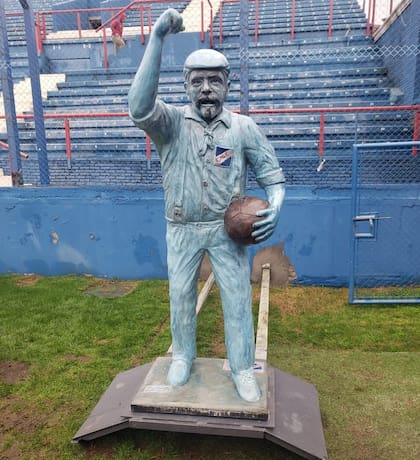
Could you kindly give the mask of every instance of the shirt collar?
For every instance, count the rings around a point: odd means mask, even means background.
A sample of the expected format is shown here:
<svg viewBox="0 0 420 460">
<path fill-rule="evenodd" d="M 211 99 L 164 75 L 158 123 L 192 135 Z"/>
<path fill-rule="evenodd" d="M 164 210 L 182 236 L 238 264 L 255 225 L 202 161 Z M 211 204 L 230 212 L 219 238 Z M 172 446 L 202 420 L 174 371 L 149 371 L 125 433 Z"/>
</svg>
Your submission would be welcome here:
<svg viewBox="0 0 420 460">
<path fill-rule="evenodd" d="M 223 122 L 226 127 L 229 128 L 231 127 L 231 116 L 232 116 L 230 111 L 224 108 L 223 108 L 221 113 L 216 118 L 212 123 L 213 126 L 215 126 L 215 122 L 219 121 Z M 193 120 L 198 122 L 204 126 L 207 126 L 207 123 L 192 109 L 191 105 L 185 107 L 185 118 L 193 119 Z"/>
</svg>

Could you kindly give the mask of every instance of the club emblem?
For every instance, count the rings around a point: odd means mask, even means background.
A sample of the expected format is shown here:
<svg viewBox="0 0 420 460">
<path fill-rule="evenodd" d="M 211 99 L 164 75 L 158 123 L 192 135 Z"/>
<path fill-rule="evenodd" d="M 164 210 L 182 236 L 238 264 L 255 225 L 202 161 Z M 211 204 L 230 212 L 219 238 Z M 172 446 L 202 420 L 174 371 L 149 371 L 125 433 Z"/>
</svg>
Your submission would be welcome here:
<svg viewBox="0 0 420 460">
<path fill-rule="evenodd" d="M 221 167 L 230 167 L 231 165 L 232 158 L 234 154 L 234 153 L 233 149 L 224 147 L 216 146 L 215 155 L 215 165 Z"/>
</svg>

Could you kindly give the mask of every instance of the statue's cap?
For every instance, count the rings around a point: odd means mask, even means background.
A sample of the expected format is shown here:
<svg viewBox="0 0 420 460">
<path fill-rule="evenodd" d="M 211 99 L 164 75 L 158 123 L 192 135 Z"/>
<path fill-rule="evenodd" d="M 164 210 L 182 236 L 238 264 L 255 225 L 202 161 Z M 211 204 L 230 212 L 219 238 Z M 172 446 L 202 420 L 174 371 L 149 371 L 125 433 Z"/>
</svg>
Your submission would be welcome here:
<svg viewBox="0 0 420 460">
<path fill-rule="evenodd" d="M 189 55 L 185 61 L 184 66 L 184 74 L 192 70 L 196 70 L 215 69 L 226 70 L 228 73 L 230 69 L 229 63 L 225 56 L 221 53 L 215 50 L 211 49 L 200 49 L 193 52 Z"/>
</svg>

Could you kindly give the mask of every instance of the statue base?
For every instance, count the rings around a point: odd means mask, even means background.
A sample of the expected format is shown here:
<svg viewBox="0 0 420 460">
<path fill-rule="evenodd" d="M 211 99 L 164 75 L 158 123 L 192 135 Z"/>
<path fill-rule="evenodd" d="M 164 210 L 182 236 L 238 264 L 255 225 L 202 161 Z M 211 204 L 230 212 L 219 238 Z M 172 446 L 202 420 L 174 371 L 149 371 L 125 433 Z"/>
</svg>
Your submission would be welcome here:
<svg viewBox="0 0 420 460">
<path fill-rule="evenodd" d="M 237 394 L 225 361 L 217 359 L 195 359 L 189 383 L 181 387 L 170 387 L 165 380 L 171 358 L 158 358 L 155 362 L 134 368 L 117 375 L 87 419 L 73 438 L 73 442 L 88 441 L 125 429 L 142 429 L 266 439 L 307 459 L 326 459 L 327 455 L 316 388 L 312 384 L 272 367 L 265 363 L 261 370 L 257 368 L 256 373 L 263 395 L 259 402 L 253 403 L 244 402 Z"/>
<path fill-rule="evenodd" d="M 228 361 L 223 359 L 197 358 L 193 363 L 189 380 L 186 385 L 174 387 L 167 383 L 167 375 L 172 359 L 168 357 L 161 357 L 154 362 L 143 383 L 131 404 L 131 409 L 136 412 L 167 413 L 189 415 L 200 415 L 218 417 L 240 418 L 264 420 L 268 420 L 267 375 L 263 370 L 264 365 L 256 366 L 256 377 L 262 392 L 262 397 L 258 402 L 247 403 L 240 398 L 231 379 Z"/>
</svg>

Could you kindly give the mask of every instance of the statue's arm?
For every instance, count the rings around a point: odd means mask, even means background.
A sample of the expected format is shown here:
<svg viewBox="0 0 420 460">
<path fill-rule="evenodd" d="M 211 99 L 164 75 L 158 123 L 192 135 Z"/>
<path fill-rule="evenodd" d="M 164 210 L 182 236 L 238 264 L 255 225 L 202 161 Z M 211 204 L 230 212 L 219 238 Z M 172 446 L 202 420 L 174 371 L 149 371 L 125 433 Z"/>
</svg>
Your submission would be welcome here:
<svg viewBox="0 0 420 460">
<path fill-rule="evenodd" d="M 156 100 L 164 39 L 168 33 L 176 33 L 183 30 L 183 23 L 181 15 L 175 9 L 168 9 L 157 20 L 151 34 L 149 42 L 128 94 L 129 111 L 132 118 L 137 119 L 143 118 L 152 112 Z"/>
</svg>

